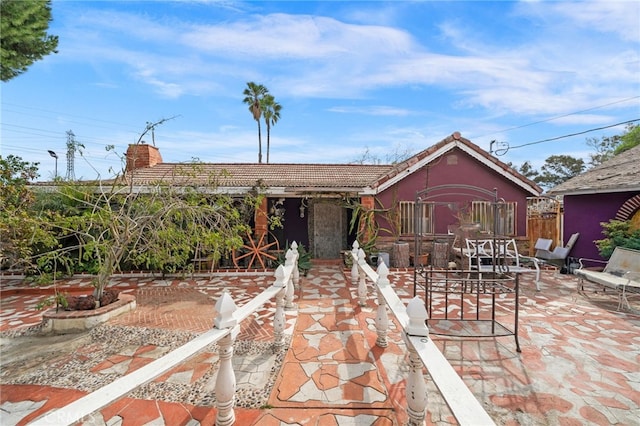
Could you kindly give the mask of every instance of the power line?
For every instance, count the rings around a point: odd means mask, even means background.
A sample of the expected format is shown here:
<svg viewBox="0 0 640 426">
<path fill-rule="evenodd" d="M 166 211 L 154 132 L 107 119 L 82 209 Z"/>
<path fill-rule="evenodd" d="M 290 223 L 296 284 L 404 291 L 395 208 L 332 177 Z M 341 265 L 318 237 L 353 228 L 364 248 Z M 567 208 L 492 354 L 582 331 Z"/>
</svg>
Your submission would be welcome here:
<svg viewBox="0 0 640 426">
<path fill-rule="evenodd" d="M 636 99 L 640 98 L 640 96 L 631 97 L 615 101 L 605 104 L 586 109 L 565 114 L 538 121 L 509 128 L 490 133 L 480 137 L 480 138 L 490 136 L 499 133 L 501 133 L 519 129 L 555 120 L 562 118 L 587 112 L 602 108 L 613 105 L 630 101 Z"/>
<path fill-rule="evenodd" d="M 0 122 L 3 132 L 10 132 L 30 135 L 42 137 L 59 138 L 62 132 L 58 131 L 48 130 L 45 129 Z M 81 134 L 77 137 L 84 141 L 90 141 L 87 143 L 100 144 L 111 144 L 114 140 L 111 138 L 105 138 L 89 136 L 84 136 Z M 172 136 L 163 135 L 163 140 L 168 141 L 176 141 L 183 142 L 183 140 Z M 131 134 L 135 136 L 132 140 L 133 142 L 140 133 L 138 131 L 128 130 L 123 133 L 127 135 Z M 46 134 L 36 133 L 32 132 L 42 132 Z M 123 142 L 127 144 L 131 142 Z M 16 130 L 18 129 L 25 129 L 23 130 Z M 95 141 L 97 142 L 91 142 L 91 140 Z"/>
<path fill-rule="evenodd" d="M 25 135 L 30 135 L 34 137 L 47 138 L 54 140 L 62 139 L 62 132 L 30 127 L 17 125 L 6 123 L 0 123 L 3 128 L 3 132 L 19 133 Z M 90 144 L 101 145 L 113 143 L 113 139 L 85 136 L 80 135 L 78 138 Z M 16 130 L 18 129 L 25 129 L 23 130 Z M 16 140 L 16 137 L 12 138 Z"/>
<path fill-rule="evenodd" d="M 41 154 L 43 151 L 41 146 L 29 146 L 21 145 L 7 144 L 3 141 L 0 147 L 4 148 L 13 153 L 24 153 L 32 155 L 35 154 Z M 102 154 L 95 149 L 92 150 L 88 149 L 81 152 L 81 157 L 95 161 L 111 163 L 114 161 L 108 157 L 113 156 L 110 153 Z M 103 149 L 102 152 L 106 152 Z"/>
<path fill-rule="evenodd" d="M 63 132 L 48 130 L 44 129 L 18 125 L 6 123 L 0 123 L 3 128 L 3 131 L 8 132 L 18 133 L 36 136 L 42 137 L 53 138 L 62 138 Z M 92 137 L 82 137 L 82 139 L 92 139 L 100 141 L 101 140 L 107 141 L 109 139 L 104 139 Z M 15 130 L 17 129 L 24 129 L 22 130 Z"/>
<path fill-rule="evenodd" d="M 615 124 L 605 126 L 591 129 L 566 135 L 550 138 L 542 140 L 509 147 L 506 150 L 518 148 L 537 144 L 552 141 L 570 137 L 579 135 L 591 132 L 605 129 L 635 122 L 640 120 L 640 118 L 636 119 L 629 120 Z"/>
<path fill-rule="evenodd" d="M 127 124 L 106 120 L 83 116 L 71 114 L 39 108 L 32 107 L 11 103 L 4 102 L 3 104 L 6 106 L 11 106 L 25 109 L 29 110 L 38 111 L 50 114 L 60 115 L 82 119 L 92 121 L 99 122 L 121 126 L 129 127 L 133 130 L 133 126 L 131 124 Z M 45 117 L 41 115 L 27 114 L 23 112 L 13 110 L 5 108 L 5 111 L 14 112 L 19 114 L 40 117 Z"/>
</svg>

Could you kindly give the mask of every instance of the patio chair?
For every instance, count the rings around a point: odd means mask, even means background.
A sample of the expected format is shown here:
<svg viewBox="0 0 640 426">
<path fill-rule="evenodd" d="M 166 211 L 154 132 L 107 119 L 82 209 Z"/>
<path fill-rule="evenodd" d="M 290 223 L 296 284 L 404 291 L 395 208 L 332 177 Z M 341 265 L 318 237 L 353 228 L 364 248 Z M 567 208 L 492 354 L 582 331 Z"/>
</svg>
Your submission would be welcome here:
<svg viewBox="0 0 640 426">
<path fill-rule="evenodd" d="M 560 246 L 556 246 L 553 251 L 549 251 L 553 240 L 539 238 L 534 247 L 536 249 L 535 256 L 538 259 L 543 262 L 560 268 L 565 265 L 568 256 L 572 248 L 580 235 L 579 233 L 573 233 L 567 243 L 564 247 Z"/>
<path fill-rule="evenodd" d="M 462 248 L 462 253 L 467 259 L 467 265 L 470 269 L 473 267 L 488 261 L 493 258 L 493 241 L 490 239 L 473 239 L 465 238 L 466 248 Z"/>
<path fill-rule="evenodd" d="M 517 244 L 515 239 L 494 239 L 478 240 L 466 239 L 467 248 L 463 253 L 468 257 L 469 269 L 473 269 L 478 271 L 481 277 L 483 273 L 535 273 L 535 284 L 538 291 L 540 290 L 540 275 L 539 260 L 533 257 L 521 256 L 518 252 Z M 533 267 L 524 266 L 527 263 L 531 263 Z"/>
</svg>

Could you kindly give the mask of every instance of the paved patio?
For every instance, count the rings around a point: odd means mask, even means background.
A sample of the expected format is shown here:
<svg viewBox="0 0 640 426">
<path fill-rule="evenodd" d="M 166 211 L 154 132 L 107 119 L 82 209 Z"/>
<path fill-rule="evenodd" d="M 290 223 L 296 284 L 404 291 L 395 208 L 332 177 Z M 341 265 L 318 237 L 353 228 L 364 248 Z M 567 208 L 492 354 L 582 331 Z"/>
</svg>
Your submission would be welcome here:
<svg viewBox="0 0 640 426">
<path fill-rule="evenodd" d="M 578 294 L 576 277 L 544 270 L 540 292 L 536 292 L 532 274 L 521 276 L 520 333 L 521 354 L 515 351 L 514 337 L 473 339 L 431 336 L 498 425 L 637 425 L 640 414 L 640 306 L 634 301 L 632 311 L 618 312 L 616 295 L 595 293 L 593 286 Z M 273 304 L 269 304 L 243 323 L 234 358 L 238 392 L 237 425 L 401 425 L 407 422 L 404 394 L 407 365 L 406 351 L 396 325 L 389 331 L 389 348 L 375 347 L 375 302 L 372 297 L 366 307 L 357 306 L 357 288 L 350 283 L 349 272 L 336 264 L 316 264 L 296 292 L 297 310 L 286 312 L 289 347 L 279 352 L 271 347 Z M 137 295 L 138 309 L 109 321 L 94 331 L 73 337 L 40 337 L 25 331 L 39 323 L 42 313 L 34 308 L 43 297 L 19 282 L 3 279 L 0 320 L 2 367 L 0 374 L 0 425 L 24 425 L 153 360 L 212 326 L 215 300 L 225 287 L 240 306 L 272 282 L 272 275 L 222 274 L 211 277 L 179 280 L 119 278 L 114 284 L 122 291 Z M 213 425 L 216 411 L 213 384 L 217 367 L 217 348 L 213 346 L 82 422 L 87 425 Z M 429 397 L 427 423 L 443 425 L 456 423 L 427 376 Z M 390 279 L 403 300 L 412 298 L 412 271 L 391 271 Z M 88 280 L 76 279 L 61 284 L 67 291 L 90 288 Z M 511 321 L 513 310 L 506 308 L 497 313 L 507 322 Z M 59 419 L 46 418 L 56 425 Z"/>
</svg>

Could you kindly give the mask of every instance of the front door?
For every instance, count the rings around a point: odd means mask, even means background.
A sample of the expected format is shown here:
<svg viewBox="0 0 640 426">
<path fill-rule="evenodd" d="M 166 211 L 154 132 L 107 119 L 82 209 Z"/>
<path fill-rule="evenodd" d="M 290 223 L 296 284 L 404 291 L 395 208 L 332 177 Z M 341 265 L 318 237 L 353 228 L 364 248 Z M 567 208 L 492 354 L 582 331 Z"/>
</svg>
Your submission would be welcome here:
<svg viewBox="0 0 640 426">
<path fill-rule="evenodd" d="M 339 259 L 341 254 L 342 245 L 343 215 L 343 208 L 337 204 L 316 202 L 313 205 L 313 226 L 314 230 L 313 239 L 313 254 L 314 258 L 323 259 Z"/>
</svg>

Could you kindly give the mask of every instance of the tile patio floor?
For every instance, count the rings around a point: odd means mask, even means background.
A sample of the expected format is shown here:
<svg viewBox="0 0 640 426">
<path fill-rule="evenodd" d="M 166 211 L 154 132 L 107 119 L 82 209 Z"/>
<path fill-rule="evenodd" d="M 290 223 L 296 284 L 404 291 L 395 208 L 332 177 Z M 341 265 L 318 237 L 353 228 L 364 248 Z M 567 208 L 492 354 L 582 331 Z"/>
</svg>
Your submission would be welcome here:
<svg viewBox="0 0 640 426">
<path fill-rule="evenodd" d="M 591 287 L 584 294 L 576 291 L 577 278 L 544 271 L 540 291 L 536 293 L 531 274 L 524 274 L 521 279 L 520 332 L 521 353 L 516 352 L 513 337 L 474 339 L 431 336 L 498 425 L 639 425 L 640 411 L 640 307 L 635 301 L 632 311 L 618 312 L 614 295 L 595 293 Z M 236 425 L 401 425 L 407 423 L 404 394 L 407 365 L 405 347 L 395 325 L 390 330 L 388 348 L 375 347 L 375 303 L 372 297 L 362 309 L 357 303 L 356 287 L 350 283 L 348 271 L 335 264 L 316 264 L 296 292 L 297 311 L 287 311 L 287 330 L 291 343 L 264 404 L 258 408 L 236 408 Z M 239 307 L 273 281 L 271 275 L 218 275 L 208 278 L 164 280 L 124 278 L 116 280 L 116 287 L 137 297 L 138 309 L 110 320 L 108 325 L 200 333 L 211 328 L 215 300 L 225 286 Z M 213 425 L 216 408 L 205 396 L 199 402 L 148 400 L 135 393 L 113 403 L 81 424 L 90 425 Z M 21 364 L 3 362 L 0 377 L 0 425 L 23 425 L 86 394 L 78 384 L 60 377 L 46 384 L 14 383 L 7 379 Z M 134 370 L 169 352 L 167 347 L 142 341 L 99 360 L 92 359 L 93 344 L 76 346 L 71 353 L 46 360 L 47 366 L 63 371 L 66 364 L 84 362 L 88 376 L 110 374 L 116 377 Z M 6 334 L 38 324 L 42 314 L 34 308 L 42 298 L 17 281 L 2 280 L 0 331 Z M 155 380 L 154 385 L 190 387 L 215 373 L 217 353 L 206 350 Z M 262 355 L 234 360 L 239 389 L 252 384 L 266 382 L 276 358 Z M 272 337 L 273 304 L 268 304 L 244 323 L 238 340 L 268 343 Z M 456 423 L 426 374 L 429 396 L 427 423 L 443 425 Z M 403 300 L 412 298 L 412 271 L 391 271 L 390 279 Z M 87 280 L 78 279 L 63 283 L 67 290 L 90 287 Z M 513 312 L 508 307 L 498 314 L 508 322 Z"/>
</svg>

